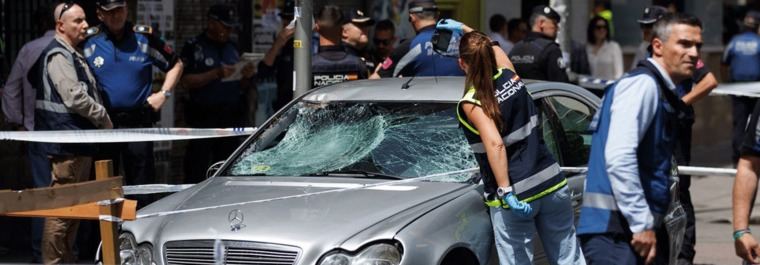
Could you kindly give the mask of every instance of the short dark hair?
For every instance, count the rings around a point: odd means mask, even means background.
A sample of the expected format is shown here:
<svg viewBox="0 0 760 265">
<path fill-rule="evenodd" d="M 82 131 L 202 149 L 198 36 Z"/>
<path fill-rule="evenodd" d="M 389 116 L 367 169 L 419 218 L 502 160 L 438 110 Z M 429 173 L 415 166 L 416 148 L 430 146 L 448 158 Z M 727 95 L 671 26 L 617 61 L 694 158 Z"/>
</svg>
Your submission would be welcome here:
<svg viewBox="0 0 760 265">
<path fill-rule="evenodd" d="M 345 22 L 345 18 L 343 13 L 339 6 L 333 5 L 324 5 L 318 12 L 315 18 L 316 22 L 320 28 L 320 34 L 330 33 L 334 33 L 338 31 L 342 31 L 342 26 Z"/>
<path fill-rule="evenodd" d="M 511 18 L 507 23 L 507 27 L 509 35 L 510 34 L 518 30 L 520 24 L 525 23 L 527 24 L 523 19 L 519 18 Z"/>
<path fill-rule="evenodd" d="M 700 20 L 696 17 L 692 15 L 683 13 L 670 13 L 665 15 L 656 22 L 653 27 L 653 38 L 657 38 L 665 42 L 666 42 L 671 32 L 672 25 L 677 24 L 683 24 L 697 27 L 702 28 L 702 24 Z"/>
<path fill-rule="evenodd" d="M 598 21 L 602 21 L 605 23 L 607 31 L 607 39 L 604 41 L 609 41 L 611 37 L 610 32 L 610 26 L 609 21 L 608 21 L 604 18 L 600 16 L 594 16 L 589 22 L 587 28 L 587 43 L 590 44 L 595 44 L 596 42 L 594 31 L 598 22 Z"/>
<path fill-rule="evenodd" d="M 389 19 L 385 19 L 378 22 L 375 26 L 375 32 L 380 31 L 384 31 L 389 30 L 393 32 L 395 32 L 395 27 L 394 23 L 390 20 Z"/>
<path fill-rule="evenodd" d="M 503 15 L 499 14 L 494 14 L 489 20 L 489 27 L 491 32 L 496 32 L 501 31 L 506 25 L 507 27 L 507 21 L 506 19 Z"/>
</svg>

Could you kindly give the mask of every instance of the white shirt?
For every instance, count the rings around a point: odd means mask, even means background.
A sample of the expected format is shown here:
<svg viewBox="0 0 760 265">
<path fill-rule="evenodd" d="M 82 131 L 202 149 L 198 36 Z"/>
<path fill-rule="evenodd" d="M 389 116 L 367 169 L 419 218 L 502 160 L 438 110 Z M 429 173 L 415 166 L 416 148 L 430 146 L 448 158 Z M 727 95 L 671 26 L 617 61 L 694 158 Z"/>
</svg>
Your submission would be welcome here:
<svg viewBox="0 0 760 265">
<path fill-rule="evenodd" d="M 509 53 L 514 45 L 515 44 L 506 39 L 500 34 L 495 32 L 491 32 L 488 37 L 493 41 L 497 41 L 502 49 L 506 54 L 510 54 Z"/>
<path fill-rule="evenodd" d="M 594 77 L 607 80 L 615 80 L 622 76 L 623 72 L 623 61 L 621 47 L 614 41 L 605 41 L 602 45 L 595 53 L 593 52 L 594 48 L 594 44 L 587 44 L 586 47 L 591 74 Z"/>
</svg>

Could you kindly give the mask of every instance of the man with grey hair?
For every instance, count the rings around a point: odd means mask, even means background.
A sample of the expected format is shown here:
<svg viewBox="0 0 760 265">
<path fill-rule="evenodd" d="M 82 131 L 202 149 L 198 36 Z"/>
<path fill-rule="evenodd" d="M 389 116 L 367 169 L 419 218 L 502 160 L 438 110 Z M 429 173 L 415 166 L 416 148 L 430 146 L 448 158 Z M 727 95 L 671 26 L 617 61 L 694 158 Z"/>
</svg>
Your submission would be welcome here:
<svg viewBox="0 0 760 265">
<path fill-rule="evenodd" d="M 556 11 L 549 7 L 544 5 L 539 5 L 534 8 L 529 22 L 531 30 L 524 39 L 514 45 L 509 54 L 509 58 L 513 62 L 516 72 L 523 78 L 562 82 L 570 82 L 566 71 L 566 64 L 562 56 L 562 52 L 559 46 L 555 41 L 559 29 L 560 15 Z"/>
<path fill-rule="evenodd" d="M 99 96 L 96 82 L 81 52 L 77 47 L 86 37 L 87 24 L 84 10 L 77 4 L 67 2 L 55 6 L 54 17 L 56 22 L 54 39 L 42 52 L 35 65 L 30 71 L 28 78 L 32 85 L 41 90 L 36 93 L 35 130 L 74 130 L 104 128 L 112 128 L 113 126 Z M 48 143 L 43 148 L 52 163 L 52 186 L 65 185 L 89 180 L 92 160 L 96 147 L 92 144 L 68 144 Z M 75 241 L 79 221 L 57 218 L 46 218 L 42 242 L 42 255 L 44 264 L 72 263 L 76 261 L 72 248 Z"/>
<path fill-rule="evenodd" d="M 644 60 L 605 91 L 604 100 L 590 128 L 593 132 L 589 167 L 577 232 L 587 261 L 591 264 L 667 264 L 671 258 L 667 232 L 663 219 L 675 199 L 671 198 L 670 189 L 676 165 L 673 159 L 677 137 L 678 118 L 685 110 L 684 103 L 678 98 L 676 85 L 691 77 L 699 58 L 699 50 L 702 44 L 701 23 L 696 17 L 682 14 L 668 14 L 655 23 L 652 43 L 652 57 Z"/>
</svg>

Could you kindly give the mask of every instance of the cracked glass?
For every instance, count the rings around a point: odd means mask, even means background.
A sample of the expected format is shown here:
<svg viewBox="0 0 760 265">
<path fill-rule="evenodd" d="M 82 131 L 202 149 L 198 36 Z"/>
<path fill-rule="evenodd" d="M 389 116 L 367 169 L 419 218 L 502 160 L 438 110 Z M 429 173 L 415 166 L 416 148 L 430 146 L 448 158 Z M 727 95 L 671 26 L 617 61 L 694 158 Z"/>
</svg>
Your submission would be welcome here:
<svg viewBox="0 0 760 265">
<path fill-rule="evenodd" d="M 344 102 L 320 103 L 300 102 L 281 115 L 255 139 L 229 169 L 228 175 L 239 176 L 261 175 L 266 176 L 323 176 L 378 177 L 393 179 L 405 179 L 474 168 L 478 166 L 455 117 L 455 104 L 445 103 L 410 103 Z M 464 173 L 456 175 L 447 175 L 433 180 L 455 182 L 474 181 L 478 173 Z"/>
</svg>

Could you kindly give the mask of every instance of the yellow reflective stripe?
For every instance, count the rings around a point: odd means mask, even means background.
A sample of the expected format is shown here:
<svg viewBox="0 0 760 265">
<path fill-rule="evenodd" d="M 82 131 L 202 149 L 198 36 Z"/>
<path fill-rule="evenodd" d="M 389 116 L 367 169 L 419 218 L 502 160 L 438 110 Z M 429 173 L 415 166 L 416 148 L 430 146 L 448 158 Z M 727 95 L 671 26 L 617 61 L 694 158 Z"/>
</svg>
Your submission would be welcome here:
<svg viewBox="0 0 760 265">
<path fill-rule="evenodd" d="M 561 182 L 553 186 L 548 188 L 545 190 L 522 201 L 528 203 L 534 201 L 554 192 L 559 189 L 563 187 L 567 184 L 567 179 L 563 179 Z M 500 199 L 495 199 L 493 200 L 485 201 L 485 204 L 489 207 L 498 207 L 500 206 L 506 209 L 510 206 L 506 204 L 502 205 L 502 203 Z"/>
<path fill-rule="evenodd" d="M 467 102 L 475 104 L 479 106 L 481 105 L 480 101 L 475 99 L 474 98 L 475 89 L 474 88 L 470 88 L 464 96 L 458 103 L 457 106 L 457 118 L 461 124 L 465 126 L 465 128 L 466 128 L 472 132 L 477 135 L 479 135 L 479 131 L 476 129 L 465 120 L 462 116 L 460 112 L 460 106 L 462 102 Z"/>
<path fill-rule="evenodd" d="M 500 68 L 501 69 L 497 69 L 497 73 L 493 76 L 493 80 L 495 80 L 499 78 L 502 74 L 502 69 Z"/>
</svg>

